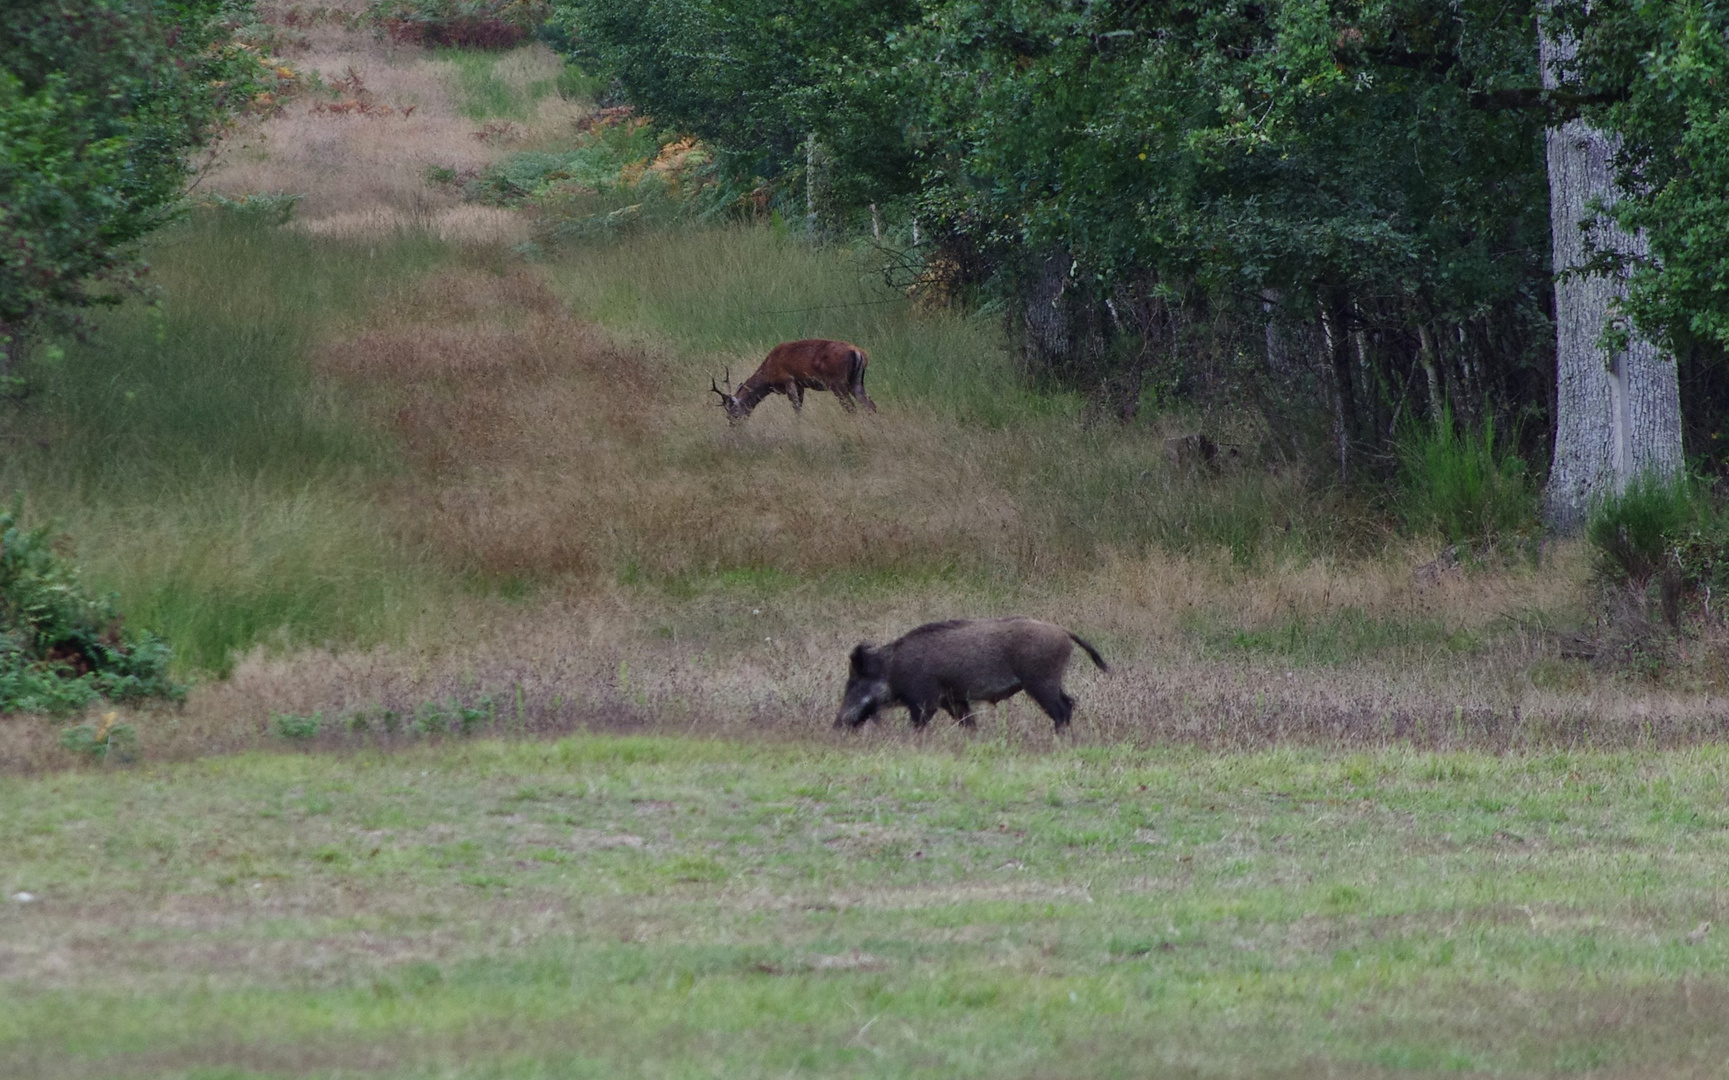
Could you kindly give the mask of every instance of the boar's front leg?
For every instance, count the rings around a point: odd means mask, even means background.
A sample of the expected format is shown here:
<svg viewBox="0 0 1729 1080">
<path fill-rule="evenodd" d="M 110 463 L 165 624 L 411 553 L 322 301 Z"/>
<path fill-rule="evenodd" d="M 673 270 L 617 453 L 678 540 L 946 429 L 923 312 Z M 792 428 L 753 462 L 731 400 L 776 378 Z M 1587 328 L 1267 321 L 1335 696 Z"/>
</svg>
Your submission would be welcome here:
<svg viewBox="0 0 1729 1080">
<path fill-rule="evenodd" d="M 933 701 L 926 699 L 909 700 L 907 704 L 911 726 L 917 729 L 923 729 L 937 710 L 937 706 Z"/>
</svg>

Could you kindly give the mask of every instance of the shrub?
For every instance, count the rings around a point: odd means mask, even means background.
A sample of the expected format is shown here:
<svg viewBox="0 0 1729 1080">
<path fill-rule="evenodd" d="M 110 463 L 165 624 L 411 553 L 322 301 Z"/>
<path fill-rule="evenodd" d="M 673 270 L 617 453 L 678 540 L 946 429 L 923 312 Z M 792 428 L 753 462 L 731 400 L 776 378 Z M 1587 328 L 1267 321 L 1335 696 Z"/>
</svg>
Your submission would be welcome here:
<svg viewBox="0 0 1729 1080">
<path fill-rule="evenodd" d="M 11 0 L 0 8 L 0 378 L 17 379 L 9 370 L 43 329 L 66 323 L 80 309 L 119 301 L 142 270 L 137 242 L 172 217 L 181 200 L 191 149 L 208 140 L 230 114 L 248 106 L 280 78 L 267 63 L 232 40 L 250 5 L 240 0 Z"/>
<path fill-rule="evenodd" d="M 410 44 L 477 49 L 506 49 L 522 43 L 547 19 L 551 8 L 547 0 L 374 0 L 367 17 L 385 34 L 395 40 Z"/>
<path fill-rule="evenodd" d="M 272 723 L 277 734 L 286 739 L 298 742 L 308 741 L 318 735 L 323 719 L 322 712 L 309 715 L 279 714 L 274 717 Z"/>
<path fill-rule="evenodd" d="M 1538 496 L 1525 463 L 1514 452 L 1497 446 L 1494 421 L 1486 420 L 1480 435 L 1460 434 L 1450 413 L 1444 411 L 1435 426 L 1410 430 L 1397 446 L 1400 477 L 1400 507 L 1408 528 L 1421 531 L 1436 530 L 1454 543 L 1481 544 L 1531 531 L 1538 521 Z"/>
<path fill-rule="evenodd" d="M 1680 540 L 1708 517 L 1708 507 L 1687 477 L 1666 478 L 1650 477 L 1638 479 L 1620 493 L 1601 500 L 1592 510 L 1587 527 L 1587 538 L 1596 551 L 1599 575 L 1607 582 L 1643 584 L 1674 563 L 1673 554 Z"/>
<path fill-rule="evenodd" d="M 115 595 L 91 596 L 82 587 L 76 570 L 53 549 L 46 526 L 30 530 L 21 525 L 22 498 L 0 514 L 0 713 L 12 711 L 66 712 L 99 697 L 120 701 L 149 697 L 182 698 L 185 689 L 168 678 L 171 649 L 155 635 L 125 631 Z"/>
<path fill-rule="evenodd" d="M 61 744 L 75 753 L 105 762 L 126 762 L 135 759 L 137 747 L 136 731 L 132 725 L 116 723 L 119 714 L 109 711 L 98 726 L 78 725 L 67 729 L 61 733 Z"/>
<path fill-rule="evenodd" d="M 1587 523 L 1587 537 L 1596 553 L 1596 573 L 1604 584 L 1629 588 L 1642 606 L 1654 586 L 1666 621 L 1678 625 L 1684 599 L 1700 599 L 1708 616 L 1711 596 L 1729 587 L 1729 520 L 1702 485 L 1684 475 L 1672 478 L 1648 477 L 1632 483 L 1624 492 L 1598 502 Z"/>
</svg>

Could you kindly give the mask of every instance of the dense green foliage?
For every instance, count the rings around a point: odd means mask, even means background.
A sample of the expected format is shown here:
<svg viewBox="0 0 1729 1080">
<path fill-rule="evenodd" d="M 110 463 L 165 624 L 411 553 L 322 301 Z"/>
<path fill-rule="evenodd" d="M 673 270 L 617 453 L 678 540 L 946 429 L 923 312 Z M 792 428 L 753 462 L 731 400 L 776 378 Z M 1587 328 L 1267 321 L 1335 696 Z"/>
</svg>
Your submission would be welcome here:
<svg viewBox="0 0 1729 1080">
<path fill-rule="evenodd" d="M 136 242 L 171 216 L 187 176 L 187 151 L 204 139 L 231 108 L 251 94 L 260 71 L 257 56 L 230 43 L 231 28 L 251 5 L 235 0 L 17 0 L 0 9 L 0 375 L 7 375 L 12 361 L 38 327 L 73 310 L 116 298 L 139 269 Z"/>
<path fill-rule="evenodd" d="M 913 213 L 922 227 L 924 273 L 1004 299 L 1032 371 L 1134 397 L 1146 385 L 1259 405 L 1274 430 L 1305 435 L 1307 453 L 1348 471 L 1386 469 L 1402 421 L 1448 411 L 1476 431 L 1498 415 L 1528 458 L 1546 453 L 1554 378 L 1544 128 L 1584 109 L 1626 137 L 1627 182 L 1638 194 L 1615 209 L 1625 224 L 1650 230 L 1656 259 L 1635 274 L 1633 316 L 1665 336 L 1717 342 L 1691 380 L 1711 379 L 1728 318 L 1721 266 L 1729 154 L 1723 124 L 1725 42 L 1720 8 L 1709 3 L 1560 5 L 1554 25 L 1581 38 L 1580 62 L 1558 93 L 1539 90 L 1537 4 L 1423 0 L 1010 4 L 939 0 L 862 7 L 846 0 L 807 0 L 795 9 L 740 0 L 563 0 L 557 7 L 576 55 L 603 68 L 646 112 L 715 143 L 723 166 L 816 197 L 823 220 L 860 226 L 871 202 Z M 1709 434 L 1693 407 L 1692 439 Z"/>
<path fill-rule="evenodd" d="M 22 499 L 0 512 L 0 711 L 63 711 L 81 706 L 98 697 L 122 700 L 155 696 L 179 698 L 185 690 L 166 677 L 171 650 L 154 635 L 124 631 L 115 595 L 93 596 L 81 584 L 77 571 L 55 551 L 47 527 L 27 528 L 22 521 Z"/>
<path fill-rule="evenodd" d="M 920 14 L 917 0 L 798 0 L 792 4 L 757 0 L 566 0 L 555 4 L 558 23 L 580 62 L 598 67 L 617 79 L 629 97 L 663 124 L 699 135 L 726 155 L 728 168 L 743 177 L 779 177 L 804 168 L 808 137 L 816 135 L 834 162 L 835 197 L 856 204 L 911 190 L 916 164 L 900 129 L 905 104 L 890 48 L 894 35 Z"/>
</svg>

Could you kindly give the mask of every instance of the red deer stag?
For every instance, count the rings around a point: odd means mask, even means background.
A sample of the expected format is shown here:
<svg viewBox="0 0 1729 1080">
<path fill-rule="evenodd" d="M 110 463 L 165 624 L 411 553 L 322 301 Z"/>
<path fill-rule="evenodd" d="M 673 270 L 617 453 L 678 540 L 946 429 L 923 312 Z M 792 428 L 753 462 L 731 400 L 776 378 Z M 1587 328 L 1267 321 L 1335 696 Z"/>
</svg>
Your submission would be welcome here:
<svg viewBox="0 0 1729 1080">
<path fill-rule="evenodd" d="M 711 390 L 718 395 L 731 423 L 748 416 L 761 401 L 774 392 L 787 395 L 796 412 L 802 410 L 804 390 L 831 391 L 849 413 L 860 403 L 869 411 L 876 412 L 876 406 L 866 394 L 863 380 L 869 357 L 864 351 L 846 342 L 820 339 L 807 339 L 778 345 L 772 349 L 757 370 L 734 391 L 728 371 L 724 390 L 711 379 Z"/>
</svg>

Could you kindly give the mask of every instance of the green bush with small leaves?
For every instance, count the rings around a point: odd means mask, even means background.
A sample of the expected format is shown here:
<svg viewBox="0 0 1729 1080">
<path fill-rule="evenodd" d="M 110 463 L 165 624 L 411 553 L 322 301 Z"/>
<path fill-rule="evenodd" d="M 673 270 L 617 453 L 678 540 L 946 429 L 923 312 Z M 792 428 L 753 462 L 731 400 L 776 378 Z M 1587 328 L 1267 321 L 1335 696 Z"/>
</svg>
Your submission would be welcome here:
<svg viewBox="0 0 1729 1080">
<path fill-rule="evenodd" d="M 1623 492 L 1603 499 L 1594 509 L 1587 526 L 1587 537 L 1595 551 L 1599 576 L 1610 583 L 1636 583 L 1648 581 L 1673 562 L 1678 541 L 1704 523 L 1710 508 L 1687 477 L 1649 477 L 1632 482 Z"/>
<path fill-rule="evenodd" d="M 79 755 L 105 763 L 122 763 L 134 760 L 137 752 L 137 734 L 133 725 L 116 723 L 117 714 L 111 712 L 97 725 L 81 724 L 68 728 L 61 733 L 61 745 Z"/>
<path fill-rule="evenodd" d="M 297 742 L 309 741 L 317 735 L 323 723 L 323 713 L 314 713 L 310 715 L 278 714 L 273 719 L 273 726 L 276 733 L 283 738 Z"/>
<path fill-rule="evenodd" d="M 247 105 L 267 75 L 258 55 L 239 46 L 234 33 L 252 18 L 250 0 L 12 0 L 0 6 L 0 378 L 16 383 L 15 365 L 45 330 L 68 323 L 79 309 L 123 300 L 143 270 L 138 242 L 177 214 L 190 165 L 188 151 L 213 137 L 227 118 Z"/>
<path fill-rule="evenodd" d="M 168 677 L 171 649 L 155 635 L 125 630 L 116 595 L 91 595 L 81 584 L 77 570 L 54 549 L 47 526 L 28 529 L 22 522 L 21 498 L 0 514 L 0 713 L 18 711 L 60 713 L 75 710 L 98 698 L 124 701 L 156 697 L 179 701 L 186 689 Z"/>
</svg>

